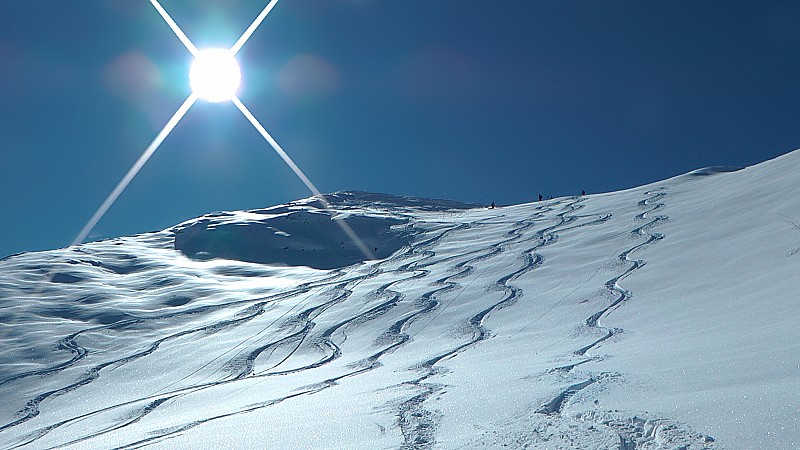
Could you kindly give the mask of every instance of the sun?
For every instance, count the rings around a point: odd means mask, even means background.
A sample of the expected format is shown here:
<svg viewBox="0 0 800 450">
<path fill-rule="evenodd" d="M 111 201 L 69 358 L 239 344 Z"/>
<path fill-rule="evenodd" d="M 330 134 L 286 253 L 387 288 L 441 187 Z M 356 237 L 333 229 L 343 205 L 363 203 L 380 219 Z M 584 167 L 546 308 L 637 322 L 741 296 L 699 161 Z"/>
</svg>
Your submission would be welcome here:
<svg viewBox="0 0 800 450">
<path fill-rule="evenodd" d="M 261 124 L 236 95 L 241 83 L 241 70 L 235 57 L 279 0 L 271 0 L 230 49 L 221 49 L 215 48 L 200 50 L 196 47 L 157 0 L 149 0 L 152 5 L 195 59 L 188 74 L 192 92 L 165 125 L 89 220 L 74 241 L 73 245 L 80 245 L 137 174 L 198 99 L 216 103 L 231 101 L 265 140 L 327 209 L 332 209 L 325 197 Z M 359 248 L 369 261 L 377 258 L 345 221 L 335 221 Z"/>
<path fill-rule="evenodd" d="M 232 100 L 236 95 L 241 83 L 241 71 L 239 65 L 231 51 L 227 49 L 211 49 L 199 50 L 189 72 L 190 85 L 194 93 L 200 98 L 207 101 L 216 103 Z"/>
</svg>

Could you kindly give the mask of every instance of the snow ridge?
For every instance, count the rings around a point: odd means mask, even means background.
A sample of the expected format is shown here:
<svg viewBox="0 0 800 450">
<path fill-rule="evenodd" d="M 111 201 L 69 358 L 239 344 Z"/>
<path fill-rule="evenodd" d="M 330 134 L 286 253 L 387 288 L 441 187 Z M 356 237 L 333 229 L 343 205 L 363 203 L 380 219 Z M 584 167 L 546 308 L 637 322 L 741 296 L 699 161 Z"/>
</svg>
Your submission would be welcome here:
<svg viewBox="0 0 800 450">
<path fill-rule="evenodd" d="M 311 199 L 259 210 L 211 214 L 160 232 L 11 257 L 0 261 L 0 396 L 6 400 L 0 411 L 0 448 L 139 448 L 143 447 L 334 448 L 591 448 L 638 449 L 791 448 L 796 439 L 799 386 L 796 376 L 795 303 L 797 258 L 791 256 L 797 229 L 788 223 L 800 195 L 769 195 L 773 191 L 794 189 L 800 155 L 791 155 L 753 168 L 680 177 L 624 192 L 576 197 L 491 209 L 358 192 L 334 194 L 329 211 Z M 378 261 L 366 261 L 343 244 L 333 220 L 345 220 L 372 245 L 387 249 Z M 731 405 L 764 400 L 774 409 L 745 408 L 735 426 L 728 425 Z M 764 189 L 747 208 L 741 206 L 742 192 L 752 186 Z M 738 254 L 742 251 L 750 264 L 725 264 Z M 758 272 L 754 263 L 781 260 Z M 734 361 L 749 369 L 721 371 Z M 770 430 L 755 438 L 752 429 Z M 737 221 L 723 220 L 740 211 Z"/>
</svg>

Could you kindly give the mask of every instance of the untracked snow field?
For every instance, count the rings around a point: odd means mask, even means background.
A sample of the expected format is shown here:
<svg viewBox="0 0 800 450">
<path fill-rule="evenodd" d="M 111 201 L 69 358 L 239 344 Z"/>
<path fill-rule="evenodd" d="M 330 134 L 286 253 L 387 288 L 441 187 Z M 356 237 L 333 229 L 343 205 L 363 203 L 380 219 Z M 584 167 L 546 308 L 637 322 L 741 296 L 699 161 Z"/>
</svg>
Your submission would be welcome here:
<svg viewBox="0 0 800 450">
<path fill-rule="evenodd" d="M 740 171 L 713 167 L 635 189 L 489 209 L 458 203 L 355 192 L 331 194 L 329 211 L 311 199 L 254 211 L 210 214 L 163 231 L 49 251 L 16 255 L 0 260 L 0 448 L 271 448 L 458 449 L 483 448 L 592 449 L 798 449 L 800 438 L 800 150 Z M 368 261 L 337 225 L 338 219 L 347 222 L 380 259 Z"/>
</svg>

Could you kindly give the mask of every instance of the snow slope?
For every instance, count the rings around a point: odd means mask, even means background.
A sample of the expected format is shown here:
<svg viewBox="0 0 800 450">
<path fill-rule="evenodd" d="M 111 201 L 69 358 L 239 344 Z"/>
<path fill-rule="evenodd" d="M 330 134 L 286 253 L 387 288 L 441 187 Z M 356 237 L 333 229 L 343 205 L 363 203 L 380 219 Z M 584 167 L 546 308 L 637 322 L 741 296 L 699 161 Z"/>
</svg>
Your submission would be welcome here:
<svg viewBox="0 0 800 450">
<path fill-rule="evenodd" d="M 51 251 L 16 255 L 0 262 L 0 448 L 372 448 L 713 449 L 800 449 L 800 276 L 800 151 L 777 159 L 738 171 L 710 168 L 627 191 L 489 209 L 460 204 L 358 192 L 333 194 L 331 212 L 310 199 L 256 211 L 211 214 L 163 231 Z M 382 259 L 367 262 L 333 220 L 345 220 Z"/>
</svg>

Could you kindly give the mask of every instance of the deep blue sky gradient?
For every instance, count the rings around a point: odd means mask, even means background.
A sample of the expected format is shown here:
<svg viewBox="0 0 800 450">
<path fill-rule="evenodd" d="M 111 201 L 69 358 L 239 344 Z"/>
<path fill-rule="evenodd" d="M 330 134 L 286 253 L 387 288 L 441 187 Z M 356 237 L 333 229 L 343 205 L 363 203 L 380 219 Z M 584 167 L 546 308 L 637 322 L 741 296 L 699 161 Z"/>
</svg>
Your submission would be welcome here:
<svg viewBox="0 0 800 450">
<path fill-rule="evenodd" d="M 652 182 L 708 165 L 750 165 L 800 147 L 800 3 L 793 1 L 656 1 L 282 0 L 240 53 L 245 81 L 240 97 L 323 192 L 351 189 L 499 204 L 530 202 L 538 194 L 556 196 L 616 190 Z M 104 1 L 29 0 L 0 2 L 0 255 L 67 245 L 188 94 L 190 56 L 146 0 Z M 95 229 L 94 238 L 157 230 L 210 211 L 262 207 L 311 195 L 231 104 L 196 104 Z M 198 46 L 230 46 L 265 4 L 263 0 L 163 0 L 163 5 Z"/>
</svg>

